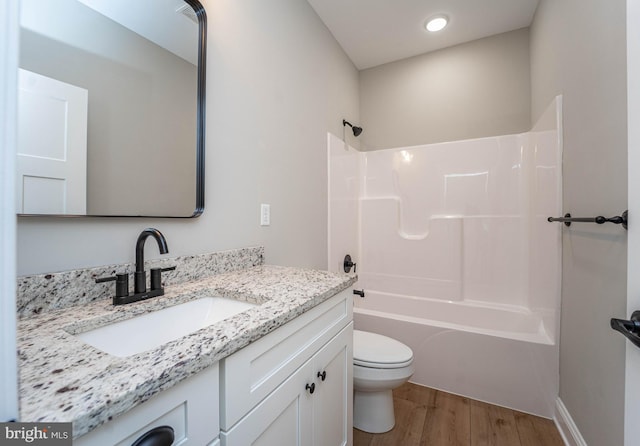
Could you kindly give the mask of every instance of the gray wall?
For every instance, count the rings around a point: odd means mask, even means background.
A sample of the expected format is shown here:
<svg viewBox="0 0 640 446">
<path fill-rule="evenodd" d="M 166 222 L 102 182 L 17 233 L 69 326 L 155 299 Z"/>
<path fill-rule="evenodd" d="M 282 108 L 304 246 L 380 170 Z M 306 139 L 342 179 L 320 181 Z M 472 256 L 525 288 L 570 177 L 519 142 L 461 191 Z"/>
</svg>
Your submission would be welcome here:
<svg viewBox="0 0 640 446">
<path fill-rule="evenodd" d="M 532 117 L 534 122 L 555 94 L 563 94 L 564 117 L 563 210 L 577 216 L 617 215 L 627 207 L 626 68 L 625 0 L 542 0 L 531 27 Z M 626 233 L 620 226 L 576 225 L 563 229 L 563 267 L 560 348 L 560 397 L 589 445 L 623 445 L 625 339 L 609 328 L 609 317 L 620 317 L 626 313 Z"/>
<path fill-rule="evenodd" d="M 371 150 L 523 132 L 530 129 L 530 95 L 529 28 L 524 28 L 368 69 L 360 72 L 360 102 L 361 123 L 364 128 L 361 138 L 361 149 Z"/>
<path fill-rule="evenodd" d="M 307 2 L 298 0 L 203 0 L 208 13 L 207 122 L 206 149 L 206 208 L 202 217 L 188 220 L 153 219 L 88 219 L 20 218 L 18 224 L 18 274 L 54 271 L 133 260 L 135 240 L 141 230 L 149 226 L 157 227 L 166 235 L 171 255 L 193 254 L 260 244 L 266 246 L 266 262 L 304 267 L 327 268 L 327 191 L 326 176 L 327 130 L 341 135 L 343 117 L 358 121 L 358 72 Z M 271 203 L 271 227 L 259 227 L 259 203 Z M 147 257 L 157 257 L 157 248 L 147 247 Z"/>
</svg>

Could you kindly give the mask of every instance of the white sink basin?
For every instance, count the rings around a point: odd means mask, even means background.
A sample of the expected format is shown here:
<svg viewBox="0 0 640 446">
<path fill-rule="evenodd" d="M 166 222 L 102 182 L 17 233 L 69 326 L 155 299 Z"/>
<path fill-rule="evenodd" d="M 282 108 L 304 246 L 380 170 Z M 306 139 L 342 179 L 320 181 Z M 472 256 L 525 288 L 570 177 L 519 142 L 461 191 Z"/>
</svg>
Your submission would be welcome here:
<svg viewBox="0 0 640 446">
<path fill-rule="evenodd" d="M 76 335 L 82 341 L 102 351 L 118 357 L 126 357 L 156 348 L 162 345 L 254 307 L 255 304 L 217 297 L 204 297 L 202 298 L 111 324 L 83 333 Z"/>
</svg>

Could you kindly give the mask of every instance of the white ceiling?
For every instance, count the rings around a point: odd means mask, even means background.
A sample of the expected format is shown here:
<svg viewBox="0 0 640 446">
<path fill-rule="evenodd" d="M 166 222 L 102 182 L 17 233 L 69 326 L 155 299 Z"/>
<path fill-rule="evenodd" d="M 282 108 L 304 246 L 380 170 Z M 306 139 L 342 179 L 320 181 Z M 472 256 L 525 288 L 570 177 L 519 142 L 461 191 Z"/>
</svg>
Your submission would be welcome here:
<svg viewBox="0 0 640 446">
<path fill-rule="evenodd" d="M 307 0 L 326 25 L 358 69 L 364 69 L 477 39 L 529 26 L 532 21 L 539 0 Z M 445 14 L 450 18 L 448 27 L 437 33 L 428 33 L 423 26 L 427 18 L 438 14 Z"/>
</svg>

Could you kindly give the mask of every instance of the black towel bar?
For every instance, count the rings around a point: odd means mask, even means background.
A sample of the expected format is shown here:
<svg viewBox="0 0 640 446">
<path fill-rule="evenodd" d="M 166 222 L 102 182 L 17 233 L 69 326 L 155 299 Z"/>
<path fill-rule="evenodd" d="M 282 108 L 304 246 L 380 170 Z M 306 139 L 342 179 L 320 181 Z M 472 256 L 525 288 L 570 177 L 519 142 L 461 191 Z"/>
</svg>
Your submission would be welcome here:
<svg viewBox="0 0 640 446">
<path fill-rule="evenodd" d="M 616 224 L 621 224 L 626 230 L 628 227 L 628 212 L 626 209 L 621 216 L 616 216 L 608 218 L 601 216 L 586 218 L 572 217 L 570 213 L 565 214 L 564 217 L 548 217 L 547 220 L 549 222 L 563 222 L 567 226 L 571 226 L 571 223 L 576 222 L 592 223 L 601 224 L 608 222 Z"/>
</svg>

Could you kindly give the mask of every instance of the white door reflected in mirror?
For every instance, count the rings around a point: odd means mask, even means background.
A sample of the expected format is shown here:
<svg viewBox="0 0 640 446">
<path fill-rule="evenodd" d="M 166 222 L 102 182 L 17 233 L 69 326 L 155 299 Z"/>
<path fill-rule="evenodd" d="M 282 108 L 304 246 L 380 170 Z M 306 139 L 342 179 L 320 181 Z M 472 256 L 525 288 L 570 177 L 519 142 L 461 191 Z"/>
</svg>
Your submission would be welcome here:
<svg viewBox="0 0 640 446">
<path fill-rule="evenodd" d="M 86 214 L 87 128 L 88 90 L 20 68 L 19 73 L 18 108 L 18 138 L 16 204 L 18 214 Z"/>
</svg>

